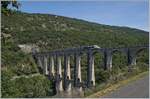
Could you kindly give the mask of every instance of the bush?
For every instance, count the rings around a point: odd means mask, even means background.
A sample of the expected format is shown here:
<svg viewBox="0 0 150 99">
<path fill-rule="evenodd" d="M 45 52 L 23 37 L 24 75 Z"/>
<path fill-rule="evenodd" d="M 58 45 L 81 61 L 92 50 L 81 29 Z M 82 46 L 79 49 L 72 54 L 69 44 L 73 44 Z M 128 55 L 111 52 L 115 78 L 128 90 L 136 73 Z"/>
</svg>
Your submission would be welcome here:
<svg viewBox="0 0 150 99">
<path fill-rule="evenodd" d="M 13 97 L 14 97 L 14 93 L 16 96 L 16 93 L 20 93 L 19 92 L 17 88 L 13 88 L 15 87 L 15 83 L 14 82 L 10 80 L 14 74 L 13 74 L 12 70 L 6 69 L 8 70 L 2 70 L 1 75 L 1 80 L 2 84 L 1 85 L 2 97 L 8 97 L 6 98 Z"/>
<path fill-rule="evenodd" d="M 149 64 L 143 63 L 139 63 L 135 66 L 138 68 L 139 68 L 140 72 L 147 71 L 148 71 L 149 67 Z"/>
<path fill-rule="evenodd" d="M 50 81 L 46 78 L 43 76 L 37 76 L 29 78 L 23 78 L 25 77 L 18 78 L 14 80 L 6 79 L 10 76 L 7 75 L 7 73 L 3 73 L 2 80 L 2 96 L 3 98 L 7 98 L 11 97 L 12 99 L 12 97 L 17 98 L 37 97 L 41 97 L 50 96 L 55 94 L 53 89 L 53 85 L 51 81 Z"/>
<path fill-rule="evenodd" d="M 110 72 L 109 71 L 105 71 L 101 69 L 100 70 L 96 69 L 95 73 L 96 72 L 95 76 L 96 74 L 96 83 L 101 84 L 99 83 L 106 82 L 109 80 L 110 76 Z"/>
<path fill-rule="evenodd" d="M 25 57 L 22 61 L 21 60 L 19 64 L 18 62 L 18 64 L 14 66 L 13 71 L 18 75 L 22 75 L 23 74 L 28 75 L 33 73 L 37 73 L 38 71 L 37 65 L 35 63 L 32 57 L 30 56 Z"/>
</svg>

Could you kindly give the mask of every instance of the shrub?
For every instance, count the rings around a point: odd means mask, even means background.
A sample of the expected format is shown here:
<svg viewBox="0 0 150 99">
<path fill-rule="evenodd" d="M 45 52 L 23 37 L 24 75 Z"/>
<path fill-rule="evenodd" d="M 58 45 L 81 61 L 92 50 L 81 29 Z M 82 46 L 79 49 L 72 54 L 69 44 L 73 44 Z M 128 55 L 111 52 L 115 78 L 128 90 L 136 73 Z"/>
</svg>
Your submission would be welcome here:
<svg viewBox="0 0 150 99">
<path fill-rule="evenodd" d="M 96 72 L 95 76 L 96 74 L 96 82 L 99 84 L 103 82 L 105 82 L 109 80 L 110 76 L 110 75 L 109 71 L 106 71 L 102 69 L 94 71 Z"/>
<path fill-rule="evenodd" d="M 21 60 L 19 64 L 18 62 L 18 64 L 14 66 L 13 71 L 18 75 L 22 75 L 23 74 L 28 75 L 33 73 L 37 73 L 38 71 L 37 65 L 35 63 L 32 57 L 30 56 L 25 57 L 22 61 Z"/>
<path fill-rule="evenodd" d="M 41 97 L 50 96 L 55 94 L 53 89 L 53 85 L 51 81 L 50 81 L 46 78 L 45 77 L 40 75 L 41 76 L 37 76 L 29 78 L 23 78 L 25 77 L 18 78 L 14 80 L 6 79 L 8 76 L 5 75 L 5 78 L 3 73 L 2 80 L 2 96 L 3 98 L 7 98 L 12 97 L 17 98 L 21 97 L 19 98 L 31 97 L 29 98 L 34 97 Z"/>
</svg>

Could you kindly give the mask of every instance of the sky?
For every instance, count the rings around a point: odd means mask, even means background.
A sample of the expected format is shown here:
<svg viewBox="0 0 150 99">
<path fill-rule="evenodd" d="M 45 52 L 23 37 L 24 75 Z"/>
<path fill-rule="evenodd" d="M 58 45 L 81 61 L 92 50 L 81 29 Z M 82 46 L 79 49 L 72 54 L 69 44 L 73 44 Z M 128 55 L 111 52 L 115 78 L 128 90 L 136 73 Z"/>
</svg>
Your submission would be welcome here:
<svg viewBox="0 0 150 99">
<path fill-rule="evenodd" d="M 20 10 L 24 12 L 33 13 L 43 13 L 59 15 L 64 16 L 81 19 L 102 24 L 118 26 L 124 26 L 141 29 L 146 31 L 150 30 L 148 28 L 148 8 L 149 10 L 148 2 L 149 4 L 148 0 L 122 0 L 124 1 L 118 0 L 107 0 L 91 1 L 44 1 L 40 0 L 42 1 L 20 1 L 21 5 L 21 6 Z"/>
</svg>

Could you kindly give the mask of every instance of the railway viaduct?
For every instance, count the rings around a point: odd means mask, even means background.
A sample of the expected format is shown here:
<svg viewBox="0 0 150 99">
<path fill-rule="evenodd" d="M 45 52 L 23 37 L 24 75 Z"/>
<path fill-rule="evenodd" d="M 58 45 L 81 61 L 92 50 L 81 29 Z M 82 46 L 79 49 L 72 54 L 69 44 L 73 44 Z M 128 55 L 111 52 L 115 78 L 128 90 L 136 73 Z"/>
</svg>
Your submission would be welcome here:
<svg viewBox="0 0 150 99">
<path fill-rule="evenodd" d="M 93 46 L 83 46 L 76 48 L 69 48 L 61 50 L 56 50 L 48 52 L 35 52 L 37 51 L 33 50 L 33 56 L 36 61 L 36 62 L 41 69 L 42 69 L 43 73 L 49 77 L 49 79 L 55 81 L 55 86 L 57 94 L 58 93 L 65 92 L 68 94 L 72 94 L 70 93 L 73 87 L 74 87 L 77 92 L 79 93 L 83 92 L 82 91 L 83 86 L 89 88 L 93 86 L 95 86 L 95 81 L 94 62 L 94 54 L 97 53 L 102 53 L 102 54 L 104 57 L 104 67 L 103 65 L 104 70 L 111 70 L 112 66 L 112 58 L 113 54 L 115 51 L 119 51 L 125 55 L 127 56 L 127 63 L 129 67 L 133 65 L 136 65 L 136 55 L 141 51 L 150 47 L 146 46 L 138 46 L 126 48 L 100 48 L 100 47 L 96 45 L 91 45 Z M 82 81 L 81 76 L 81 56 L 84 54 L 88 55 L 87 56 L 87 81 Z M 70 56 L 74 56 L 74 70 L 73 74 L 71 71 L 70 62 Z M 74 76 L 72 80 L 71 75 L 74 74 Z"/>
</svg>

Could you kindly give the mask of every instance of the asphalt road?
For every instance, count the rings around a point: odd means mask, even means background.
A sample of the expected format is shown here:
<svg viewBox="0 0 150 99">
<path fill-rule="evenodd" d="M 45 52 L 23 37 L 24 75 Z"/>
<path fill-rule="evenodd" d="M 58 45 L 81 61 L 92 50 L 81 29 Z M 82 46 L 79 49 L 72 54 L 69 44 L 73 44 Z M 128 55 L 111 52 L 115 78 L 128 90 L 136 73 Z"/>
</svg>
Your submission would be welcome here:
<svg viewBox="0 0 150 99">
<path fill-rule="evenodd" d="M 140 78 L 140 79 L 130 83 L 124 86 L 123 86 L 116 90 L 102 97 L 103 98 L 148 98 L 149 96 L 149 75 L 144 76 L 146 77 Z"/>
</svg>

